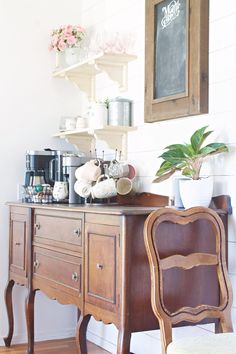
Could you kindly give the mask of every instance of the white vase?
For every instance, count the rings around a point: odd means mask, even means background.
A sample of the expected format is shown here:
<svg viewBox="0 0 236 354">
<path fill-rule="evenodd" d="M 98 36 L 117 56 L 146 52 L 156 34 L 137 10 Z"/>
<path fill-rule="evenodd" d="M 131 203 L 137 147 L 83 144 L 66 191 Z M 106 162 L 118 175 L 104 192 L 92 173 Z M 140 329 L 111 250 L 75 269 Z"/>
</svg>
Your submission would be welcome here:
<svg viewBox="0 0 236 354">
<path fill-rule="evenodd" d="M 67 48 L 65 51 L 65 60 L 66 64 L 70 66 L 70 65 L 77 64 L 75 63 L 79 62 L 79 55 L 80 49 L 79 47 L 75 47 L 73 48 Z"/>
<path fill-rule="evenodd" d="M 55 55 L 55 69 L 57 69 L 58 70 L 63 68 L 64 66 L 65 68 L 65 53 L 63 52 L 56 52 Z"/>
<path fill-rule="evenodd" d="M 186 209 L 191 207 L 200 206 L 208 207 L 210 204 L 212 198 L 213 192 L 213 178 L 211 177 L 206 177 L 198 180 L 186 179 L 180 180 L 179 183 L 180 193 L 183 204 Z"/>
<path fill-rule="evenodd" d="M 107 124 L 108 111 L 105 103 L 92 103 L 89 108 L 89 110 L 87 114 L 89 121 L 89 128 L 95 129 L 98 128 L 102 128 L 106 126 Z"/>
</svg>

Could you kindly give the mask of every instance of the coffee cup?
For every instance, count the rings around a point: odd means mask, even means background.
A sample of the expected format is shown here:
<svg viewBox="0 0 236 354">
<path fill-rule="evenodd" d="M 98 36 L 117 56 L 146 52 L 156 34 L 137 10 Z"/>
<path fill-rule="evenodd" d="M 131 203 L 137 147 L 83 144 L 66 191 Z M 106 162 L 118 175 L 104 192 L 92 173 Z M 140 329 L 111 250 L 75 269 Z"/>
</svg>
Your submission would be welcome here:
<svg viewBox="0 0 236 354">
<path fill-rule="evenodd" d="M 98 198 L 98 199 L 101 198 L 101 199 L 105 198 L 109 198 L 113 197 L 117 195 L 116 183 L 114 179 L 113 178 L 109 178 L 109 176 L 105 175 L 101 175 L 98 179 L 96 183 L 91 189 L 91 194 L 93 199 Z"/>
<path fill-rule="evenodd" d="M 53 197 L 56 201 L 60 201 L 66 199 L 68 196 L 68 182 L 64 181 L 56 181 L 53 188 Z"/>
<path fill-rule="evenodd" d="M 91 194 L 91 190 L 92 184 L 86 181 L 79 180 L 78 182 L 78 179 L 75 183 L 74 188 L 75 192 L 80 196 L 83 198 L 88 198 Z"/>
<path fill-rule="evenodd" d="M 129 164 L 128 163 L 129 171 L 126 177 L 128 177 L 130 179 L 134 179 L 136 175 L 136 171 L 133 165 Z"/>
<path fill-rule="evenodd" d="M 75 176 L 77 180 L 93 181 L 97 181 L 98 177 L 101 175 L 101 171 L 100 162 L 97 160 L 90 160 L 83 165 L 77 168 L 75 172 Z"/>
<path fill-rule="evenodd" d="M 108 170 L 110 176 L 114 178 L 118 178 L 128 176 L 129 172 L 129 165 L 125 163 L 119 163 L 118 161 L 114 160 L 110 163 Z"/>
<path fill-rule="evenodd" d="M 65 122 L 65 126 L 66 130 L 74 130 L 76 127 L 76 118 L 66 118 Z"/>
<path fill-rule="evenodd" d="M 134 180 L 132 180 L 126 177 L 121 177 L 117 182 L 117 187 L 116 185 L 117 191 L 117 193 L 120 195 L 134 195 L 136 192 L 136 188 Z"/>
</svg>

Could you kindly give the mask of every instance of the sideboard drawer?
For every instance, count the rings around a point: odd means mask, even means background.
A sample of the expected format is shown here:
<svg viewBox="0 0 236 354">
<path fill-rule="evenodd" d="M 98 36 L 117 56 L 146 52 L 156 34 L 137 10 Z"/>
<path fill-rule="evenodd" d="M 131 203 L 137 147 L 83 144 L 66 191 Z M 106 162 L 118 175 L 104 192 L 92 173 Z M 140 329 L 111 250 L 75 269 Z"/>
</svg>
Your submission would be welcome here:
<svg viewBox="0 0 236 354">
<path fill-rule="evenodd" d="M 34 276 L 42 278 L 54 287 L 61 287 L 62 290 L 71 289 L 76 290 L 81 295 L 81 288 L 82 262 L 82 258 L 69 255 L 58 252 L 53 251 L 39 247 L 34 247 L 33 265 L 34 269 Z"/>
<path fill-rule="evenodd" d="M 63 248 L 74 250 L 79 250 L 82 246 L 83 220 L 83 214 L 79 213 L 64 213 L 60 216 L 52 213 L 51 214 L 40 211 L 36 211 L 35 213 L 34 236 L 34 240 L 41 243 L 52 244 L 57 247 L 61 247 L 63 242 Z"/>
</svg>

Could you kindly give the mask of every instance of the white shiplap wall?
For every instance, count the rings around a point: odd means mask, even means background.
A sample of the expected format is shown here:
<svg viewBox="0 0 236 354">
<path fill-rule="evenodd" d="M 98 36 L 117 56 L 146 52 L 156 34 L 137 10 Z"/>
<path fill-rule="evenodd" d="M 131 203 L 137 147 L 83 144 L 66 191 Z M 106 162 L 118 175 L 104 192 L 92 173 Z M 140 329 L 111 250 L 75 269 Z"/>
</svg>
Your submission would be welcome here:
<svg viewBox="0 0 236 354">
<path fill-rule="evenodd" d="M 82 20 L 85 27 L 92 26 L 98 29 L 124 30 L 135 32 L 136 38 L 135 53 L 139 56 L 137 60 L 129 64 L 129 76 L 128 91 L 123 95 L 134 100 L 134 110 L 133 119 L 134 125 L 138 126 L 138 130 L 129 134 L 128 160 L 136 166 L 138 173 L 139 185 L 142 190 L 156 193 L 167 194 L 171 193 L 171 180 L 156 184 L 152 184 L 151 182 L 160 162 L 157 157 L 168 144 L 187 141 L 194 130 L 204 125 L 209 125 L 214 132 L 210 140 L 222 141 L 229 144 L 231 153 L 215 157 L 208 165 L 215 179 L 214 194 L 230 194 L 234 213 L 236 208 L 236 190 L 235 186 L 236 170 L 235 156 L 236 132 L 235 126 L 236 106 L 235 94 L 236 90 L 236 39 L 235 35 L 236 25 L 236 0 L 219 1 L 215 0 L 210 0 L 210 29 L 209 72 L 210 76 L 209 99 L 209 114 L 205 115 L 178 119 L 150 124 L 144 124 L 144 76 L 145 0 L 140 0 L 82 0 Z M 116 353 L 116 344 L 117 332 L 114 326 L 106 326 L 91 320 L 89 327 L 89 339 L 104 347 L 111 352 Z M 145 333 L 132 334 L 131 351 L 137 354 L 160 353 L 159 331 L 153 331 Z M 229 217 L 229 269 L 235 295 L 236 293 L 236 233 L 235 218 L 234 214 Z M 204 334 L 213 329 L 210 325 L 203 327 L 191 327 L 175 330 L 175 336 Z M 116 90 L 112 84 L 105 77 L 101 77 L 99 84 L 99 96 L 116 95 Z M 236 325 L 236 300 L 234 300 L 233 319 Z"/>
</svg>

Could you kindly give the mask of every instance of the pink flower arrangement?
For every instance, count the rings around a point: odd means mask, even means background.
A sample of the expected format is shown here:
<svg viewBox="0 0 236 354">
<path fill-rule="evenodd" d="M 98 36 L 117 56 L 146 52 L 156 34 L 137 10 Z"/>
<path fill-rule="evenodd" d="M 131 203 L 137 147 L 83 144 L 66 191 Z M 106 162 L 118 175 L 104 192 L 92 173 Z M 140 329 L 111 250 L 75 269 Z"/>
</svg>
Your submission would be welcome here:
<svg viewBox="0 0 236 354">
<path fill-rule="evenodd" d="M 65 51 L 66 48 L 71 48 L 76 47 L 78 46 L 80 41 L 84 38 L 85 34 L 85 30 L 79 25 L 65 25 L 67 26 L 62 26 L 58 29 L 53 30 L 51 34 L 51 41 L 49 46 L 49 50 L 52 50 L 60 52 Z"/>
</svg>

